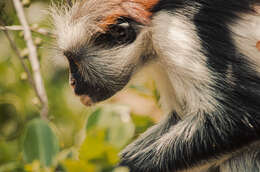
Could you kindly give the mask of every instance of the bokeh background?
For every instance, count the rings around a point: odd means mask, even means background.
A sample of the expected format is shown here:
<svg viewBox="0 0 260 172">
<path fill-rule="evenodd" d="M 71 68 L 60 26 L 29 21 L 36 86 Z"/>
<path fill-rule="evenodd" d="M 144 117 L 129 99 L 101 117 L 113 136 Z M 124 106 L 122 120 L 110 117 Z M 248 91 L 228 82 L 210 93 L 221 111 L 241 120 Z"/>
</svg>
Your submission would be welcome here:
<svg viewBox="0 0 260 172">
<path fill-rule="evenodd" d="M 114 168 L 118 161 L 118 153 L 141 133 L 158 121 L 162 115 L 158 101 L 159 95 L 156 89 L 154 81 L 148 76 L 138 76 L 123 90 L 109 100 L 88 108 L 82 105 L 79 100 L 74 94 L 68 83 L 68 69 L 66 61 L 62 56 L 57 55 L 55 48 L 55 37 L 51 34 L 41 34 L 37 32 L 42 30 L 51 32 L 52 28 L 50 17 L 47 12 L 51 1 L 45 0 L 21 0 L 23 4 L 27 19 L 32 29 L 34 42 L 37 48 L 41 66 L 41 71 L 49 102 L 49 106 L 48 121 L 40 119 L 40 102 L 28 81 L 28 77 L 23 68 L 18 58 L 11 48 L 9 43 L 0 28 L 0 172 L 46 171 L 75 172 L 95 171 L 100 172 L 106 171 L 127 172 L 127 168 Z M 0 0 L 0 20 L 7 26 L 20 26 L 20 24 L 11 0 Z M 26 64 L 30 67 L 28 60 L 28 50 L 25 43 L 23 31 L 7 31 L 22 55 Z"/>
</svg>

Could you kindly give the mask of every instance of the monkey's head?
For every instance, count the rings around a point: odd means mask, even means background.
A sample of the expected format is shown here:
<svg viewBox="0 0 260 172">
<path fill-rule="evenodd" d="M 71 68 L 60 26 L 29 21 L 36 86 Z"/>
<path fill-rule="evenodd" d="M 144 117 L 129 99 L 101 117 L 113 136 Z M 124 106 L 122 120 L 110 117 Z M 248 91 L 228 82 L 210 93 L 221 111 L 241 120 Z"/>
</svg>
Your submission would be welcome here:
<svg viewBox="0 0 260 172">
<path fill-rule="evenodd" d="M 56 7 L 52 9 L 52 14 L 56 32 L 58 45 L 63 54 L 68 60 L 70 68 L 70 83 L 74 89 L 75 94 L 81 96 L 88 96 L 92 102 L 98 102 L 107 99 L 126 86 L 132 76 L 145 62 L 149 51 L 146 44 L 149 44 L 148 27 L 151 14 L 149 11 L 158 0 L 149 1 L 147 0 L 83 0 L 74 4 L 70 7 L 68 6 Z"/>
</svg>

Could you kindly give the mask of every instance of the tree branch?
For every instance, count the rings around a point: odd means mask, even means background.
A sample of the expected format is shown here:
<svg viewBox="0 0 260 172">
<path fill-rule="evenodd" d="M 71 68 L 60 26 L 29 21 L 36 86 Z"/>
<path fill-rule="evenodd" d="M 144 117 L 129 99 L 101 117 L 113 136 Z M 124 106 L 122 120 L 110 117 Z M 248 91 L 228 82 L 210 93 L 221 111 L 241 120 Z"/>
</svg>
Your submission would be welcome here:
<svg viewBox="0 0 260 172">
<path fill-rule="evenodd" d="M 14 52 L 17 56 L 21 63 L 28 77 L 28 80 L 29 82 L 32 86 L 36 94 L 40 101 L 40 95 L 39 95 L 31 73 L 29 69 L 26 64 L 25 65 L 24 59 L 21 55 L 19 50 L 14 42 L 11 38 L 8 32 L 8 29 L 4 29 L 1 31 L 3 31 L 6 37 L 10 44 L 10 45 Z M 3 22 L 0 19 L 0 24 L 4 26 L 0 26 L 4 28 L 5 27 Z"/>
<path fill-rule="evenodd" d="M 48 101 L 47 97 L 42 78 L 40 70 L 40 64 L 38 59 L 37 50 L 33 42 L 31 31 L 25 16 L 22 4 L 20 1 L 21 0 L 13 0 L 14 6 L 16 10 L 19 20 L 23 28 L 24 32 L 24 38 L 26 42 L 29 52 L 29 60 L 32 68 L 33 74 L 34 83 L 36 88 L 36 92 L 39 98 L 41 103 L 42 103 L 42 107 L 41 116 L 43 119 L 47 119 L 48 111 Z"/>
<path fill-rule="evenodd" d="M 24 59 L 21 55 L 17 47 L 14 42 L 11 38 L 7 30 L 9 29 L 4 30 L 6 29 L 3 29 L 3 31 L 6 37 L 9 42 L 11 47 L 14 51 L 14 52 L 18 57 L 22 65 L 22 66 L 27 74 L 29 82 L 34 88 L 36 92 L 36 88 L 34 83 L 33 78 L 28 67 L 26 65 L 24 61 Z M 1 23 L 2 25 L 2 20 Z M 5 26 L 0 26 L 3 27 Z"/>
<path fill-rule="evenodd" d="M 31 27 L 30 30 L 37 33 L 47 36 L 49 36 L 54 37 L 53 33 L 48 30 L 41 28 L 35 29 Z M 24 30 L 23 26 L 15 25 L 11 26 L 0 26 L 0 30 L 4 30 L 17 31 L 22 31 Z"/>
</svg>

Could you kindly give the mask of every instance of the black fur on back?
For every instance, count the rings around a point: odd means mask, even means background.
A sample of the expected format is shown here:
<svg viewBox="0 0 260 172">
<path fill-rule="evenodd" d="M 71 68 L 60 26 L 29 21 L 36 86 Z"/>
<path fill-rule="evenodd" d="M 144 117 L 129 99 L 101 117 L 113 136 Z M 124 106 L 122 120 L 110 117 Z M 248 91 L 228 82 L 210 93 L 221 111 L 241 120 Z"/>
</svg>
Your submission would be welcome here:
<svg viewBox="0 0 260 172">
<path fill-rule="evenodd" d="M 254 65 L 249 61 L 247 56 L 239 51 L 235 45 L 229 26 L 239 18 L 241 13 L 254 13 L 252 6 L 260 3 L 260 0 L 160 0 L 158 4 L 151 11 L 155 14 L 164 11 L 174 14 L 178 10 L 179 15 L 190 16 L 194 16 L 190 20 L 195 26 L 197 34 L 201 41 L 202 52 L 207 58 L 207 66 L 214 80 L 211 87 L 215 95 L 214 97 L 220 105 L 218 109 L 211 113 L 203 112 L 186 116 L 181 120 L 170 127 L 164 123 L 160 123 L 128 147 L 122 154 L 122 160 L 120 164 L 129 166 L 132 172 L 166 172 L 175 171 L 193 168 L 207 162 L 213 161 L 225 155 L 232 154 L 260 140 L 260 74 L 255 70 Z M 156 148 L 161 144 L 157 141 L 167 132 L 169 139 L 161 152 L 159 157 L 156 153 Z M 246 168 L 250 171 L 260 171 L 260 165 L 249 164 Z M 219 171 L 221 167 L 212 167 L 207 171 Z M 252 163 L 260 164 L 259 159 Z M 255 151 L 258 158 L 259 156 L 259 151 Z M 236 166 L 235 160 L 231 160 L 234 165 Z M 161 132 L 159 137 L 157 127 Z M 189 140 L 184 139 L 189 135 Z M 246 171 L 246 169 L 239 169 L 242 171 Z M 168 120 L 167 124 L 171 123 Z M 161 129 L 167 127 L 165 130 Z M 174 113 L 172 115 L 178 115 Z"/>
</svg>

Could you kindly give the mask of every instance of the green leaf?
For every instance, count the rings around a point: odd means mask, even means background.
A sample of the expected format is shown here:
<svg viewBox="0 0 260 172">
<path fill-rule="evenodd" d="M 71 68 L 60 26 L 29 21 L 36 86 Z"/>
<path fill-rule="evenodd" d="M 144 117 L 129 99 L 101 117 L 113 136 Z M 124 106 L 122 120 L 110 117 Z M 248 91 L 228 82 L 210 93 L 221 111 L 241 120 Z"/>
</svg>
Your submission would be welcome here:
<svg viewBox="0 0 260 172">
<path fill-rule="evenodd" d="M 83 161 L 79 160 L 80 161 L 70 160 L 66 160 L 64 163 L 65 166 L 68 172 L 90 172 L 95 171 L 95 167 L 92 165 Z"/>
<path fill-rule="evenodd" d="M 82 160 L 86 162 L 90 162 L 93 164 L 100 165 L 104 167 L 111 167 L 115 165 L 119 161 L 119 157 L 118 156 L 119 150 L 106 141 L 105 137 L 106 135 L 106 130 L 96 130 L 89 133 L 88 134 L 86 138 L 79 151 L 79 159 Z"/>
<path fill-rule="evenodd" d="M 154 125 L 154 121 L 148 116 L 144 116 L 133 114 L 132 115 L 132 119 L 136 127 L 136 131 L 135 131 L 138 136 L 140 134 L 147 130 L 147 128 L 148 128 Z"/>
<path fill-rule="evenodd" d="M 23 157 L 24 159 L 27 163 L 31 163 L 35 160 L 39 160 L 42 166 L 48 166 L 52 165 L 53 160 L 59 150 L 58 143 L 58 139 L 49 126 L 48 123 L 40 119 L 35 119 L 28 123 L 27 127 L 26 128 L 23 143 Z"/>
<path fill-rule="evenodd" d="M 101 108 L 97 108 L 90 116 L 87 121 L 86 128 L 88 132 L 91 128 L 92 128 L 97 124 L 101 114 L 102 110 Z"/>
<path fill-rule="evenodd" d="M 119 105 L 104 105 L 106 106 L 102 106 L 102 109 L 98 109 L 91 114 L 88 120 L 87 127 L 87 133 L 89 133 L 96 128 L 102 129 L 106 129 L 105 138 L 106 141 L 117 148 L 121 148 L 127 144 L 131 139 L 134 135 L 135 131 L 135 127 L 131 119 L 130 114 L 130 110 L 127 106 Z"/>
<path fill-rule="evenodd" d="M 79 158 L 82 160 L 88 161 L 92 159 L 96 159 L 100 157 L 102 157 L 102 155 L 105 151 L 105 144 L 107 143 L 104 143 L 105 136 L 105 132 L 104 130 L 100 130 L 100 131 L 94 133 L 88 134 L 84 142 L 81 146 L 80 150 L 79 151 Z"/>
</svg>

